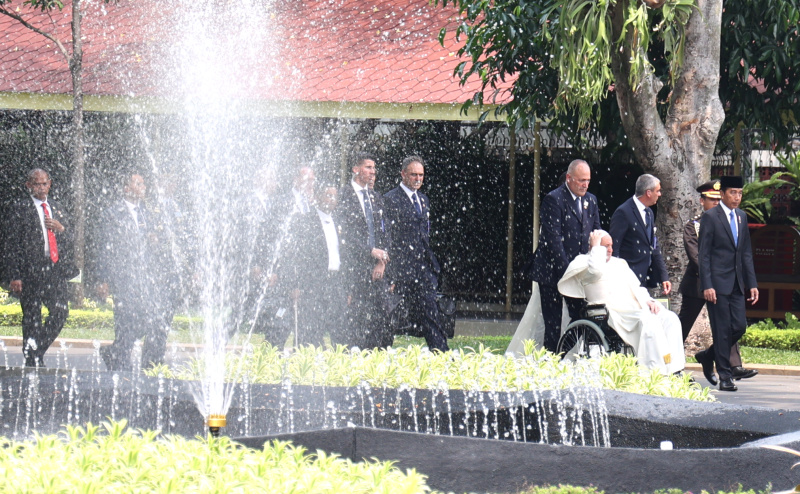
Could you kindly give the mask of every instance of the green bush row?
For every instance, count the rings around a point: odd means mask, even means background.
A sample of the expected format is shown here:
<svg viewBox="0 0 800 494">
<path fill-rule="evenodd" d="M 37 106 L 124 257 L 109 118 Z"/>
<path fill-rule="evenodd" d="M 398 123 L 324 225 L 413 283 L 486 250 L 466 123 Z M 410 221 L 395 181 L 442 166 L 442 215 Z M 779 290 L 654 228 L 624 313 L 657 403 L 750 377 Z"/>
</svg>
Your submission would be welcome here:
<svg viewBox="0 0 800 494">
<path fill-rule="evenodd" d="M 739 341 L 740 345 L 750 347 L 797 351 L 800 350 L 800 329 L 775 330 L 753 329 L 748 329 L 744 336 Z"/>
<path fill-rule="evenodd" d="M 35 441 L 18 441 L 0 438 L 0 492 L 7 494 L 52 493 L 157 492 L 161 493 L 288 492 L 372 494 L 377 493 L 420 494 L 430 492 L 425 476 L 412 469 L 401 470 L 392 463 L 372 460 L 357 463 L 322 451 L 311 453 L 288 442 L 274 441 L 260 449 L 243 448 L 228 438 L 187 439 L 179 436 L 167 436 L 157 440 L 158 432 L 128 429 L 125 420 L 96 426 L 89 424 L 84 427 L 68 426 L 64 434 L 37 436 Z"/>
<path fill-rule="evenodd" d="M 787 329 L 792 330 L 800 330 L 800 321 L 797 316 L 789 312 L 786 312 L 784 321 L 780 321 L 776 324 L 773 320 L 768 318 L 757 322 L 750 326 L 749 325 L 748 331 L 752 329 L 767 330 L 783 330 Z"/>
<path fill-rule="evenodd" d="M 69 328 L 104 329 L 113 329 L 114 325 L 113 316 L 113 312 L 104 310 L 91 310 L 71 309 L 67 320 L 64 327 Z M 22 313 L 21 306 L 17 304 L 0 305 L 0 326 L 21 326 L 22 322 Z M 180 331 L 185 331 L 191 329 L 192 325 L 200 324 L 202 320 L 196 317 L 192 318 L 185 316 L 179 315 L 174 317 L 172 326 L 173 330 Z M 43 307 L 43 314 L 47 314 L 47 309 Z"/>
</svg>

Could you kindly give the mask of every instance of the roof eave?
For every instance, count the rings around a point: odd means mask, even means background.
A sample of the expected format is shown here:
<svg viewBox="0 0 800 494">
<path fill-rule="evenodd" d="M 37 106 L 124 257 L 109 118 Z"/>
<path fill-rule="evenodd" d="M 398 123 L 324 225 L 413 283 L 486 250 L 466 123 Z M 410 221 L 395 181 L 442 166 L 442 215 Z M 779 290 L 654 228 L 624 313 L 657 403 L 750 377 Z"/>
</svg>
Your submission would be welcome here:
<svg viewBox="0 0 800 494">
<path fill-rule="evenodd" d="M 466 114 L 462 114 L 460 103 L 395 103 L 373 102 L 329 101 L 252 100 L 240 105 L 244 113 L 272 117 L 305 117 L 328 118 L 428 120 L 477 121 L 483 111 L 489 111 L 486 120 L 499 121 L 493 112 L 497 105 L 488 105 L 481 108 L 473 108 Z M 179 102 L 165 98 L 138 96 L 85 95 L 84 99 L 84 110 L 90 112 L 142 113 L 162 114 L 181 113 L 182 107 Z M 52 111 L 68 111 L 72 109 L 72 96 L 66 94 L 0 92 L 0 109 Z"/>
</svg>

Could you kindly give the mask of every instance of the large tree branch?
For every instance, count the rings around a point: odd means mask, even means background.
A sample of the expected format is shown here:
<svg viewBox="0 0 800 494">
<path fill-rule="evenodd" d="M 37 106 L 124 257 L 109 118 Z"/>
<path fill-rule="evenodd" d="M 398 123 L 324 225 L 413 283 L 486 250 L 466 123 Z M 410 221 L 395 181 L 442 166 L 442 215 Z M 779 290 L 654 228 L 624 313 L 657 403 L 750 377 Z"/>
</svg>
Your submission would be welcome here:
<svg viewBox="0 0 800 494">
<path fill-rule="evenodd" d="M 71 61 L 71 57 L 69 53 L 61 42 L 61 41 L 52 34 L 42 30 L 34 26 L 28 22 L 21 16 L 9 10 L 4 7 L 0 7 L 0 13 L 9 17 L 17 21 L 27 28 L 34 32 L 43 36 L 53 42 L 57 47 L 62 55 L 69 64 Z"/>
<path fill-rule="evenodd" d="M 676 164 L 681 171 L 685 170 L 699 183 L 707 180 L 718 134 L 724 120 L 724 112 L 719 96 L 720 62 L 720 41 L 722 6 L 722 1 L 703 1 L 698 3 L 697 9 L 692 14 L 686 26 L 686 48 L 683 66 L 670 97 L 666 125 L 672 148 L 684 158 Z"/>
<path fill-rule="evenodd" d="M 631 84 L 632 67 L 630 62 L 633 49 L 639 49 L 635 43 L 636 32 L 629 28 L 620 47 L 612 52 L 612 70 L 615 80 L 615 91 L 622 121 L 636 159 L 646 171 L 655 171 L 663 158 L 662 154 L 670 152 L 668 135 L 657 109 L 657 96 L 662 86 L 661 82 L 649 72 L 641 76 L 639 85 L 634 89 Z M 624 14 L 630 0 L 617 2 L 614 8 L 612 23 L 612 39 L 620 39 L 625 19 Z"/>
</svg>

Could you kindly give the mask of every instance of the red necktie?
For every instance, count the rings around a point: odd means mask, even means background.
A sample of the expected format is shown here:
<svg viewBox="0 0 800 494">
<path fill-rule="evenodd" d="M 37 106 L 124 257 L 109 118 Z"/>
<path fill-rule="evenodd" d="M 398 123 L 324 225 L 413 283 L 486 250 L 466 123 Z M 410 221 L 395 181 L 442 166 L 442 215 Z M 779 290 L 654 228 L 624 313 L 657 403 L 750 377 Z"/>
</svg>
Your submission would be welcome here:
<svg viewBox="0 0 800 494">
<path fill-rule="evenodd" d="M 55 235 L 53 231 L 46 228 L 48 238 L 50 258 L 54 264 L 59 261 L 58 250 Z M 51 218 L 46 203 L 42 203 L 45 218 Z"/>
</svg>

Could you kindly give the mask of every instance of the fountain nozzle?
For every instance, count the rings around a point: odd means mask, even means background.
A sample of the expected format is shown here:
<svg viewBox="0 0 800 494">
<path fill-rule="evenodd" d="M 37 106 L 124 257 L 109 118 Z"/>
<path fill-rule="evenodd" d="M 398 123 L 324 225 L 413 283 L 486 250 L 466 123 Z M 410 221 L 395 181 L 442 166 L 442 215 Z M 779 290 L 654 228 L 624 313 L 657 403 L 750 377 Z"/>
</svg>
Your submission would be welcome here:
<svg viewBox="0 0 800 494">
<path fill-rule="evenodd" d="M 206 424 L 212 437 L 219 437 L 219 433 L 221 428 L 226 426 L 226 419 L 225 415 L 215 414 L 211 414 L 208 418 Z"/>
</svg>

